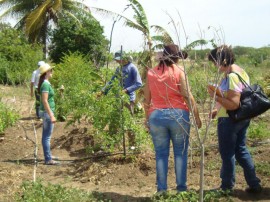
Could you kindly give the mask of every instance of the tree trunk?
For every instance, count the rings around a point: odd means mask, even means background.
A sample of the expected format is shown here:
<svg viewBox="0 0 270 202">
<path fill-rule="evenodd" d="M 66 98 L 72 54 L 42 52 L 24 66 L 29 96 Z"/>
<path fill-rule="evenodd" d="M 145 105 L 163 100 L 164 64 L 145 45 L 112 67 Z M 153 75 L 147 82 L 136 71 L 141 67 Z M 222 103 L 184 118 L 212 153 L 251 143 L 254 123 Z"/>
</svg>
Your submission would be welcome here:
<svg viewBox="0 0 270 202">
<path fill-rule="evenodd" d="M 203 202 L 203 198 L 204 192 L 203 194 L 204 186 L 204 143 L 202 143 L 201 146 L 201 154 L 200 169 L 200 185 L 199 200 L 201 202 Z"/>
</svg>

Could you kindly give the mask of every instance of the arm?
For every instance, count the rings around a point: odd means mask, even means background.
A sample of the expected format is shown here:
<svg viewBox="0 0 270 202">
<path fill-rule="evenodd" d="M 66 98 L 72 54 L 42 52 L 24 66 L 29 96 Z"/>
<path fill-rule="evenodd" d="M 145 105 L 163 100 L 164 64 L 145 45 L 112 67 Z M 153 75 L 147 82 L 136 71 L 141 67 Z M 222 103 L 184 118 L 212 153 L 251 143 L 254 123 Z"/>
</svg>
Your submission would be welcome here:
<svg viewBox="0 0 270 202">
<path fill-rule="evenodd" d="M 34 87 L 35 77 L 35 73 L 36 75 L 35 70 L 32 74 L 30 86 L 31 94 L 30 94 L 32 98 L 34 94 Z"/>
<path fill-rule="evenodd" d="M 226 97 L 221 97 L 216 95 L 215 100 L 226 109 L 229 110 L 234 110 L 238 108 L 240 103 L 240 98 L 241 94 L 238 92 L 232 90 L 228 90 L 227 95 Z M 208 89 L 208 91 L 211 97 L 213 98 L 214 96 L 214 92 Z"/>
<path fill-rule="evenodd" d="M 30 96 L 33 97 L 34 93 L 33 87 L 34 89 L 34 84 L 35 83 L 31 82 L 30 87 L 31 92 Z"/>
<path fill-rule="evenodd" d="M 107 83 L 106 84 L 102 89 L 103 90 L 101 90 L 103 94 L 107 95 L 107 94 L 111 88 L 111 85 L 114 79 L 117 77 L 118 71 L 119 68 L 117 68 L 114 74 L 111 78 L 109 82 Z"/>
<path fill-rule="evenodd" d="M 238 76 L 234 74 L 230 74 L 228 75 L 229 83 L 229 89 L 227 92 L 227 93 L 226 97 L 219 96 L 216 94 L 215 100 L 226 109 L 229 110 L 234 110 L 238 108 L 240 103 L 241 89 L 239 89 L 239 81 L 240 83 Z M 211 97 L 213 98 L 214 96 L 214 92 L 208 86 L 208 91 Z"/>
<path fill-rule="evenodd" d="M 196 123 L 196 125 L 199 127 L 197 128 L 201 128 L 202 124 L 201 120 L 199 116 L 199 112 L 194 98 L 187 85 L 185 76 L 183 71 L 181 71 L 180 76 L 180 92 L 184 99 L 186 103 L 187 103 L 190 110 L 193 110 Z M 189 101 L 190 98 L 190 103 Z"/>
<path fill-rule="evenodd" d="M 44 106 L 45 111 L 47 112 L 50 117 L 52 123 L 55 123 L 56 121 L 56 117 L 55 119 L 54 115 L 50 109 L 48 102 L 48 92 L 42 92 L 42 102 Z"/>
<path fill-rule="evenodd" d="M 146 120 L 147 122 L 149 118 L 148 116 L 148 112 L 150 107 L 151 101 L 151 93 L 149 87 L 148 79 L 146 77 L 146 83 L 144 89 L 144 108 Z"/>
</svg>

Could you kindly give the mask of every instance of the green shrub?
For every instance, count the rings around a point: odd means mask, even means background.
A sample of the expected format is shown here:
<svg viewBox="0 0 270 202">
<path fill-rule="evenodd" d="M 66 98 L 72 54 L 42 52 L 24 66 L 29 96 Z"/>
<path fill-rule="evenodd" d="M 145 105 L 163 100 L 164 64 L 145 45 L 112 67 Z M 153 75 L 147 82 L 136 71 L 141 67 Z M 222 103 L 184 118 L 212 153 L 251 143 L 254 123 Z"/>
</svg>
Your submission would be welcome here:
<svg viewBox="0 0 270 202">
<path fill-rule="evenodd" d="M 270 132 L 268 127 L 268 123 L 261 121 L 263 120 L 258 120 L 257 122 L 253 121 L 250 125 L 249 129 L 248 130 L 248 135 L 250 139 L 264 139 L 270 136 Z"/>
<path fill-rule="evenodd" d="M 38 202 L 36 201 L 49 202 L 55 201 L 64 202 L 70 202 L 77 201 L 84 202 L 93 201 L 98 201 L 98 200 L 94 198 L 91 194 L 77 189 L 72 189 L 64 188 L 63 186 L 59 185 L 55 185 L 51 184 L 45 185 L 39 180 L 37 183 L 27 181 L 22 184 L 21 189 L 22 191 L 16 195 L 16 201 L 25 202 Z"/>
<path fill-rule="evenodd" d="M 37 62 L 42 59 L 43 55 L 42 48 L 40 45 L 34 44 L 30 44 L 27 40 L 23 32 L 17 30 L 7 25 L 5 26 L 1 25 L 0 28 L 0 39 L 1 37 L 0 44 L 0 82 L 6 84 L 25 84 L 25 82 L 29 82 L 31 77 L 32 72 L 37 68 Z"/>
<path fill-rule="evenodd" d="M 4 132 L 5 129 L 10 126 L 14 125 L 19 118 L 19 116 L 14 110 L 10 109 L 4 105 L 4 104 L 0 102 L 0 133 Z"/>
<path fill-rule="evenodd" d="M 5 58 L 1 57 L 1 53 L 0 55 L 0 84 L 4 84 L 8 83 L 7 71 L 9 64 L 9 63 Z"/>
</svg>

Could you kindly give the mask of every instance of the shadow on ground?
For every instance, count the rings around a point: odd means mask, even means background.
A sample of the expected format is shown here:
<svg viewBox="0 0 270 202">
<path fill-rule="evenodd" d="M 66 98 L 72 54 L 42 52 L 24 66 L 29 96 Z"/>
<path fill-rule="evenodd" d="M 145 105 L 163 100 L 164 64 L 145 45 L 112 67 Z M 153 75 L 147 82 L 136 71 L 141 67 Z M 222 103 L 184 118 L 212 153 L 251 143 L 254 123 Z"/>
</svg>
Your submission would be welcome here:
<svg viewBox="0 0 270 202">
<path fill-rule="evenodd" d="M 261 193 L 258 194 L 254 194 L 248 193 L 243 190 L 239 190 L 239 189 L 234 190 L 233 198 L 237 198 L 242 201 L 256 201 L 265 200 L 263 201 L 269 200 L 270 202 L 270 197 L 269 192 L 270 194 L 270 188 L 268 187 L 264 187 Z"/>
</svg>

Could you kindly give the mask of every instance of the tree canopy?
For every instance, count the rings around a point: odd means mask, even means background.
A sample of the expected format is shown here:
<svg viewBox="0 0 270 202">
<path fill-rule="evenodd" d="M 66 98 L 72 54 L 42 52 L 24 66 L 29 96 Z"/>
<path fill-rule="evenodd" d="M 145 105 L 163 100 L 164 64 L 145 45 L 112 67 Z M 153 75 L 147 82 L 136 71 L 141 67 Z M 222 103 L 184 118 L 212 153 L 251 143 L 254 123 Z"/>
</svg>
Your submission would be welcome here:
<svg viewBox="0 0 270 202">
<path fill-rule="evenodd" d="M 99 66 L 100 62 L 104 61 L 107 48 L 108 42 L 103 34 L 103 28 L 96 19 L 89 14 L 81 14 L 77 16 L 77 20 L 67 15 L 62 19 L 60 20 L 57 28 L 53 30 L 52 35 L 52 44 L 50 48 L 50 56 L 53 61 L 58 63 L 64 55 L 70 52 L 74 53 L 75 52 L 79 52 L 84 55 L 88 55 L 91 61 L 97 66 Z"/>
</svg>

